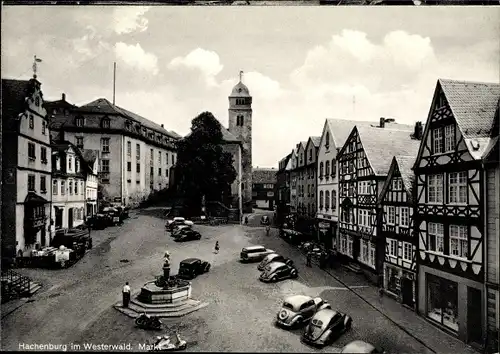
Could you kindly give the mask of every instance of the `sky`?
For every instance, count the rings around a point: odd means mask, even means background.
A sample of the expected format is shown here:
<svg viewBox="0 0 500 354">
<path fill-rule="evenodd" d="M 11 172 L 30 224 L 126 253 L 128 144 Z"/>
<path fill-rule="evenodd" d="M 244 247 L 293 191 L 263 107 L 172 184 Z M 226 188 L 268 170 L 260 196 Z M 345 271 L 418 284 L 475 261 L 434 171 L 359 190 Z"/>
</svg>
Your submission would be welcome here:
<svg viewBox="0 0 500 354">
<path fill-rule="evenodd" d="M 32 76 L 33 55 L 42 59 L 37 68 L 45 100 L 57 100 L 65 92 L 67 101 L 80 106 L 101 97 L 113 101 L 113 62 L 117 63 L 116 104 L 183 135 L 190 131 L 191 120 L 204 111 L 211 111 L 224 126 L 228 126 L 228 96 L 237 82 L 240 70 L 244 71 L 243 80 L 253 97 L 253 167 L 277 167 L 279 160 L 291 152 L 295 144 L 312 136 L 321 136 L 325 118 L 378 121 L 380 117 L 392 117 L 399 123 L 411 124 L 426 120 L 437 78 L 492 82 L 500 81 L 500 8 L 474 7 L 283 7 L 194 7 L 162 6 L 144 7 L 122 6 L 87 7 L 67 6 L 3 6 L 1 41 L 1 78 L 28 79 Z"/>
</svg>

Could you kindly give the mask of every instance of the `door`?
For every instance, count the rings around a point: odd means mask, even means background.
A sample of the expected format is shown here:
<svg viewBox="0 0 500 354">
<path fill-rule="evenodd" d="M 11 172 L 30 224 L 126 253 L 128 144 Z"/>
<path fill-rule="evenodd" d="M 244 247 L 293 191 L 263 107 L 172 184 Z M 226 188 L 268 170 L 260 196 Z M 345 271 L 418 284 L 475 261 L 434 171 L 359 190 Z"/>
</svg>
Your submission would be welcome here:
<svg viewBox="0 0 500 354">
<path fill-rule="evenodd" d="M 68 211 L 68 227 L 69 229 L 73 228 L 73 208 L 69 208 Z"/>
<path fill-rule="evenodd" d="M 467 310 L 468 317 L 467 321 L 468 341 L 469 343 L 473 342 L 476 343 L 481 344 L 483 339 L 482 336 L 482 294 L 481 290 L 474 288 L 468 287 Z"/>
<path fill-rule="evenodd" d="M 63 209 L 56 207 L 55 211 L 56 215 L 55 216 L 55 228 L 57 229 L 62 228 L 63 222 Z"/>
<path fill-rule="evenodd" d="M 402 303 L 408 306 L 412 307 L 414 306 L 413 299 L 413 281 L 410 279 L 406 277 L 402 277 L 401 282 L 401 287 Z"/>
</svg>

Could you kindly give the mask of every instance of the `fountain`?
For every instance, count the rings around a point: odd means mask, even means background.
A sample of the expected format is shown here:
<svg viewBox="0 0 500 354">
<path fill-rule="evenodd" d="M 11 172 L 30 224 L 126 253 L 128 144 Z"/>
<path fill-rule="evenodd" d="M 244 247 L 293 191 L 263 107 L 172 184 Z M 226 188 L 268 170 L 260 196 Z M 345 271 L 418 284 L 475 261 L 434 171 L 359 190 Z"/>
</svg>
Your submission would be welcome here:
<svg viewBox="0 0 500 354">
<path fill-rule="evenodd" d="M 121 301 L 114 305 L 115 309 L 131 317 L 136 318 L 142 313 L 162 317 L 180 317 L 200 309 L 208 305 L 208 303 L 203 303 L 191 298 L 191 282 L 170 275 L 170 255 L 167 250 L 164 257 L 163 275 L 157 276 L 155 280 L 147 282 L 141 289 L 139 293 L 132 297 L 128 308 L 123 308 Z"/>
</svg>

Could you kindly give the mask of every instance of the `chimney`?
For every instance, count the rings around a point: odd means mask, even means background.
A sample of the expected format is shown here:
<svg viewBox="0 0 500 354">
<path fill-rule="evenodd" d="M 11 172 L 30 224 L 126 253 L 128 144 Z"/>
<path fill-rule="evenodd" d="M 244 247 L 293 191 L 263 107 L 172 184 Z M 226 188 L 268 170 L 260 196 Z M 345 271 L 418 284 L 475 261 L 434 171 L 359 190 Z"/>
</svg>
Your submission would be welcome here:
<svg viewBox="0 0 500 354">
<path fill-rule="evenodd" d="M 66 101 L 66 97 L 65 93 L 62 93 L 62 101 Z"/>
<path fill-rule="evenodd" d="M 385 126 L 385 119 L 384 117 L 380 117 L 380 123 L 379 127 L 382 128 L 386 127 Z"/>
<path fill-rule="evenodd" d="M 161 128 L 164 128 L 164 124 L 161 124 Z"/>
<path fill-rule="evenodd" d="M 416 121 L 414 131 L 413 138 L 417 140 L 421 140 L 423 135 L 423 129 L 422 122 L 420 121 Z"/>
</svg>

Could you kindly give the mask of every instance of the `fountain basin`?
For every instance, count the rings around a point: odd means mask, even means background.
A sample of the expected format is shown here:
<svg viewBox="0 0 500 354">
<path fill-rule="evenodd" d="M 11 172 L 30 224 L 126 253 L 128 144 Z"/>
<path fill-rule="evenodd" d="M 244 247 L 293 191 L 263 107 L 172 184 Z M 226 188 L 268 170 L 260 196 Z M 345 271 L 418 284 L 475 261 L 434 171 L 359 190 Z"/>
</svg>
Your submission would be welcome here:
<svg viewBox="0 0 500 354">
<path fill-rule="evenodd" d="M 148 304 L 171 304 L 180 302 L 185 301 L 191 298 L 191 283 L 188 281 L 178 279 L 178 285 L 174 287 L 166 289 L 159 287 L 155 285 L 154 281 L 148 282 L 142 287 L 137 299 L 142 302 Z"/>
</svg>

